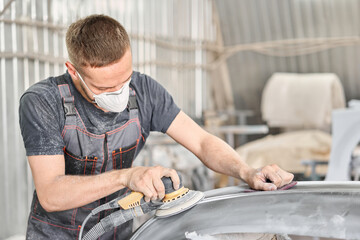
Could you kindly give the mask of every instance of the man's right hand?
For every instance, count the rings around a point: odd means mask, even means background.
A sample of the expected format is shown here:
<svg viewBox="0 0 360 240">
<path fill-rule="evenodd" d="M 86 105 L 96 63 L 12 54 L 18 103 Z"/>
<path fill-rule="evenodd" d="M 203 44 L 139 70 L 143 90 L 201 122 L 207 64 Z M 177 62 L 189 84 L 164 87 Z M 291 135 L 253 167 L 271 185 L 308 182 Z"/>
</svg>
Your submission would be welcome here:
<svg viewBox="0 0 360 240">
<path fill-rule="evenodd" d="M 144 167 L 138 166 L 140 167 L 135 167 L 131 168 L 126 171 L 125 185 L 133 191 L 135 191 L 143 193 L 145 197 L 145 201 L 147 201 L 159 199 L 163 199 L 165 195 L 165 188 L 161 180 L 162 177 L 170 177 L 173 183 L 173 186 L 176 191 L 179 188 L 180 182 L 179 176 L 175 170 L 167 168 L 161 166 L 149 167 Z"/>
</svg>

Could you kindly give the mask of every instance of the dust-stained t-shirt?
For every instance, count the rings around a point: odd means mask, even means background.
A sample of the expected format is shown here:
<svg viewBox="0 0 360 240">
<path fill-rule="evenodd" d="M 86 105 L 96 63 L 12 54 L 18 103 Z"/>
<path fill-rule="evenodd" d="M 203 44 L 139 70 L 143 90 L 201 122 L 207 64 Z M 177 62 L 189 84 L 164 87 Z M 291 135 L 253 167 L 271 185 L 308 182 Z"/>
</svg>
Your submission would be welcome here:
<svg viewBox="0 0 360 240">
<path fill-rule="evenodd" d="M 62 102 L 62 98 L 59 91 L 55 77 L 50 77 L 31 86 L 21 97 L 19 111 L 20 125 L 27 156 L 38 155 L 62 155 L 65 144 L 61 134 L 65 124 L 65 115 Z M 132 75 L 130 86 L 136 93 L 136 97 L 139 113 L 139 118 L 141 125 L 141 131 L 145 140 L 148 137 L 151 131 L 159 131 L 165 133 L 172 122 L 180 110 L 174 102 L 170 94 L 158 83 L 149 76 L 134 71 Z M 127 109 L 120 113 L 110 112 L 105 112 L 95 106 L 84 98 L 77 90 L 68 72 L 58 77 L 63 79 L 68 83 L 71 92 L 74 97 L 75 106 L 87 130 L 94 134 L 103 134 L 113 129 L 120 124 L 126 123 L 129 119 L 129 114 Z M 145 142 L 140 141 L 136 154 L 137 155 L 143 146 Z"/>
</svg>

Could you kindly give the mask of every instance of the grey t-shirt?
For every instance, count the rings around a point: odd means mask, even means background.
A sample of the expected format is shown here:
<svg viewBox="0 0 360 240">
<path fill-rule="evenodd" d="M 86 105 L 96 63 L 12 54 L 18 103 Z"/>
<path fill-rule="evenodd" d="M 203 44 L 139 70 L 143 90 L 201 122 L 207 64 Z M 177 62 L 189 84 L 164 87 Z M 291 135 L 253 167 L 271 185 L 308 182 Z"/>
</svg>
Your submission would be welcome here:
<svg viewBox="0 0 360 240">
<path fill-rule="evenodd" d="M 21 97 L 19 111 L 20 125 L 27 156 L 38 155 L 62 155 L 65 144 L 61 135 L 65 122 L 65 116 L 62 104 L 62 99 L 60 94 L 55 76 L 32 85 Z M 150 131 L 159 131 L 165 133 L 172 122 L 180 110 L 174 102 L 170 94 L 158 83 L 149 76 L 137 72 L 133 72 L 130 86 L 136 93 L 136 98 L 138 106 L 142 134 L 145 139 L 149 136 Z M 124 124 L 130 118 L 127 110 L 120 113 L 105 112 L 97 108 L 86 100 L 76 89 L 69 74 L 66 73 L 58 77 L 62 78 L 69 84 L 70 90 L 74 98 L 75 105 L 88 131 L 94 134 L 102 134 L 113 129 L 120 124 Z M 136 155 L 139 153 L 145 142 L 141 141 L 137 149 Z"/>
</svg>

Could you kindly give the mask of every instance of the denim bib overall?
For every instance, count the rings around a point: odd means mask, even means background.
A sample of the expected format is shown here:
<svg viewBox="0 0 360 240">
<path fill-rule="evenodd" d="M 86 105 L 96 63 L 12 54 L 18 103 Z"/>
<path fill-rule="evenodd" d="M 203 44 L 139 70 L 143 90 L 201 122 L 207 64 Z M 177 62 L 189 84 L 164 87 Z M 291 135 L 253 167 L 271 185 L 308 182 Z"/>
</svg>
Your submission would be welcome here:
<svg viewBox="0 0 360 240">
<path fill-rule="evenodd" d="M 142 137 L 135 91 L 130 88 L 129 101 L 126 111 L 129 113 L 129 120 L 120 126 L 116 126 L 111 130 L 99 135 L 88 132 L 74 104 L 74 97 L 71 93 L 69 86 L 62 78 L 58 78 L 58 86 L 62 99 L 65 116 L 65 125 L 62 131 L 62 136 L 64 140 L 65 175 L 94 175 L 115 169 L 131 168 L 132 164 L 138 144 Z M 35 190 L 28 223 L 27 234 L 27 239 L 78 239 L 79 230 L 84 219 L 94 208 L 126 193 L 129 189 L 123 189 L 104 198 L 81 207 L 64 211 L 56 212 L 46 212 L 40 204 Z M 103 235 L 100 239 L 127 239 L 131 233 L 132 229 L 132 222 L 130 221 Z M 85 233 L 104 217 L 114 212 L 110 211 L 101 212 L 97 216 L 93 216 L 86 225 L 84 232 Z"/>
</svg>

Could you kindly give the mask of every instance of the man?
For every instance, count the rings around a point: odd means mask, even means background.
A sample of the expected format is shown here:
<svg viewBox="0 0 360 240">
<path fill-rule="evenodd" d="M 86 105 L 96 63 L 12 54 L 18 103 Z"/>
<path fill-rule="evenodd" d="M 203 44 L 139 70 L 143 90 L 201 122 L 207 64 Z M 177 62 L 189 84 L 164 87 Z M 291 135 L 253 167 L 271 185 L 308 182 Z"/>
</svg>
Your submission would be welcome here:
<svg viewBox="0 0 360 240">
<path fill-rule="evenodd" d="M 167 134 L 192 152 L 208 167 L 215 171 L 245 180 L 252 188 L 264 190 L 273 190 L 292 181 L 293 175 L 284 171 L 275 165 L 256 170 L 248 166 L 228 145 L 218 138 L 206 132 L 176 106 L 171 97 L 162 86 L 148 76 L 133 71 L 129 37 L 123 27 L 114 19 L 101 15 L 93 15 L 73 23 L 69 28 L 66 35 L 66 43 L 70 61 L 66 62 L 67 72 L 61 76 L 49 78 L 34 85 L 25 92 L 20 101 L 20 124 L 24 142 L 36 189 L 31 208 L 27 231 L 27 239 L 77 239 L 82 222 L 92 209 L 125 193 L 128 189 L 144 193 L 146 201 L 164 198 L 164 187 L 161 180 L 163 176 L 171 177 L 175 189 L 179 184 L 179 178 L 175 170 L 162 167 L 131 167 L 132 162 L 143 146 L 151 131 L 160 131 Z M 126 239 L 131 233 L 131 223 L 127 223 L 108 233 L 100 239 Z M 92 226 L 105 216 L 109 215 L 111 211 L 99 214 L 89 220 L 88 227 Z"/>
</svg>

